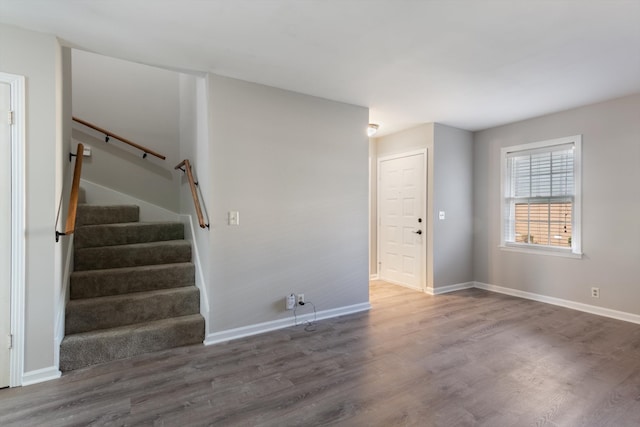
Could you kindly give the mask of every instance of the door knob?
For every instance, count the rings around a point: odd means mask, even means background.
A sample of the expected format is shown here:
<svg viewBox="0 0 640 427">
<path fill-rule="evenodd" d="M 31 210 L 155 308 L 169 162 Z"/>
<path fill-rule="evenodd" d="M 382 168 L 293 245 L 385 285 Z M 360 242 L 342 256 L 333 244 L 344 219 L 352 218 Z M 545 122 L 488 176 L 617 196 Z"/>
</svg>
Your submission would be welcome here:
<svg viewBox="0 0 640 427">
<path fill-rule="evenodd" d="M 418 231 L 414 231 L 414 233 L 420 235 L 422 234 L 422 230 L 416 230 Z"/>
</svg>

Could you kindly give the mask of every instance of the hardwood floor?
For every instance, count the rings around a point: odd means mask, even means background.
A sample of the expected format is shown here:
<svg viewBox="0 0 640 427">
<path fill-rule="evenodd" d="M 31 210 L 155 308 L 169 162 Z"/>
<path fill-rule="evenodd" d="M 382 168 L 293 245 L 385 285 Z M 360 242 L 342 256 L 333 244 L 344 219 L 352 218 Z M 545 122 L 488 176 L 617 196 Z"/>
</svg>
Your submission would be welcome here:
<svg viewBox="0 0 640 427">
<path fill-rule="evenodd" d="M 640 326 L 558 307 L 474 289 L 434 297 L 376 281 L 371 286 L 372 311 L 319 322 L 314 332 L 308 332 L 301 326 L 207 347 L 200 345 L 160 352 L 70 372 L 60 379 L 26 387 L 0 390 L 0 426 L 134 425 L 299 426 L 337 425 L 354 426 L 640 426 Z"/>
</svg>

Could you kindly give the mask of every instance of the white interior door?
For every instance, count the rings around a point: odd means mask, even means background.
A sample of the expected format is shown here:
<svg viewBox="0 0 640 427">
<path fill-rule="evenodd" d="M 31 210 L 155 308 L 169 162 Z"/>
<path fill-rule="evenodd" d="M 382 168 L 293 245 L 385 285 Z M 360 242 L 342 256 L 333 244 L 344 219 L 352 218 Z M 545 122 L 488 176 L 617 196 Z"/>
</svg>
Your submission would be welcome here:
<svg viewBox="0 0 640 427">
<path fill-rule="evenodd" d="M 10 109 L 10 86 L 5 83 L 0 83 L 0 160 L 3 164 L 0 164 L 0 388 L 9 386 L 10 366 L 10 350 L 9 346 L 10 326 L 11 253 L 11 130 L 8 116 Z"/>
<path fill-rule="evenodd" d="M 425 204 L 426 196 L 426 152 L 380 159 L 378 171 L 379 229 L 379 279 L 420 290 L 424 289 L 426 258 L 425 254 L 426 230 Z"/>
</svg>

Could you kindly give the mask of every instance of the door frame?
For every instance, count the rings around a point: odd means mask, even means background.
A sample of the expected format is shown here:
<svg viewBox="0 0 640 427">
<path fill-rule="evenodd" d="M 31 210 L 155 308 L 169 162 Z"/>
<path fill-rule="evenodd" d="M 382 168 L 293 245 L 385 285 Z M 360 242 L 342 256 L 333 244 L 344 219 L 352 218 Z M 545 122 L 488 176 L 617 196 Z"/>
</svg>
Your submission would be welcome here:
<svg viewBox="0 0 640 427">
<path fill-rule="evenodd" d="M 10 329 L 13 339 L 12 347 L 10 353 L 10 387 L 21 386 L 24 367 L 24 323 L 25 301 L 25 144 L 25 76 L 4 73 L 0 71 L 0 82 L 10 84 L 10 106 L 13 113 L 13 124 L 11 128 L 11 238 Z"/>
<path fill-rule="evenodd" d="M 427 251 L 428 241 L 430 237 L 428 218 L 428 148 L 423 149 L 413 150 L 405 152 L 390 154 L 377 158 L 377 180 L 376 184 L 377 206 L 376 218 L 377 242 L 377 251 L 376 258 L 377 266 L 376 270 L 378 278 L 382 280 L 380 272 L 381 234 L 381 219 L 380 215 L 381 209 L 381 188 L 380 184 L 381 178 L 381 162 L 423 154 L 423 174 L 422 178 L 424 186 L 424 198 L 423 202 L 424 216 L 424 233 L 420 265 L 421 271 L 421 282 L 420 291 L 427 293 Z M 408 288 L 416 291 L 416 288 L 406 286 Z M 393 283 L 402 286 L 406 285 L 399 283 Z"/>
</svg>

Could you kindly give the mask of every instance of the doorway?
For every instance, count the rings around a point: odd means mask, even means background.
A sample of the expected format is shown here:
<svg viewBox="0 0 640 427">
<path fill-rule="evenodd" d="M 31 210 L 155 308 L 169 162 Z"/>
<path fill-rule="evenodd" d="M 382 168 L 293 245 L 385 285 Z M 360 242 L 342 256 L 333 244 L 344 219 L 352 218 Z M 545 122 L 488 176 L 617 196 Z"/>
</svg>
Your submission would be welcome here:
<svg viewBox="0 0 640 427">
<path fill-rule="evenodd" d="M 418 290 L 424 291 L 426 280 L 426 181 L 427 153 L 425 149 L 420 151 L 378 158 L 378 275 L 380 280 Z"/>
<path fill-rule="evenodd" d="M 25 176 L 25 77 L 21 76 L 0 72 L 0 157 L 2 164 L 0 168 L 0 342 L 0 387 L 22 385 L 24 344 L 23 337 L 24 326 L 25 268 L 25 199 Z"/>
<path fill-rule="evenodd" d="M 9 117 L 11 102 L 11 86 L 4 82 L 0 82 L 0 162 L 0 195 L 2 199 L 0 203 L 0 338 L 0 388 L 8 387 L 10 382 L 10 342 L 11 330 L 10 326 L 11 314 L 10 305 L 11 289 L 11 156 L 11 121 Z"/>
</svg>

